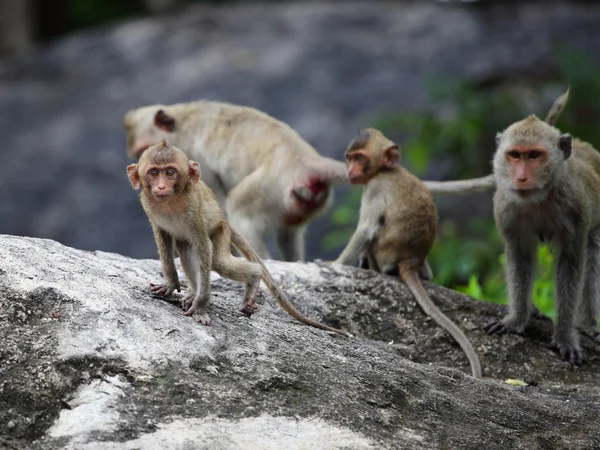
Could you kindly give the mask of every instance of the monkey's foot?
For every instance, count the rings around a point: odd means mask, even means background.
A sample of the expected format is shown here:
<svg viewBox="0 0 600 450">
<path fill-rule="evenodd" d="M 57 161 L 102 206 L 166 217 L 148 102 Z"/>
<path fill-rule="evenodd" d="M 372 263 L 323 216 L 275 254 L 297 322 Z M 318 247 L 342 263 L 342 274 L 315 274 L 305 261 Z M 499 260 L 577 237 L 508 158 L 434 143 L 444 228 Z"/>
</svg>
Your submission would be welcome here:
<svg viewBox="0 0 600 450">
<path fill-rule="evenodd" d="M 210 326 L 212 322 L 208 314 L 204 308 L 197 308 L 193 306 L 183 313 L 187 316 L 192 316 L 196 322 L 206 326 Z"/>
<path fill-rule="evenodd" d="M 181 302 L 182 309 L 185 311 L 189 310 L 192 305 L 194 297 L 195 297 L 195 293 L 191 291 L 189 291 L 182 297 Z"/>
<path fill-rule="evenodd" d="M 505 333 L 522 334 L 525 328 L 525 324 L 519 323 L 510 319 L 509 317 L 506 317 L 502 319 L 492 319 L 488 321 L 484 327 L 484 330 L 489 334 L 503 334 Z"/>
<path fill-rule="evenodd" d="M 587 360 L 587 356 L 583 350 L 580 347 L 579 343 L 575 342 L 560 342 L 555 338 L 550 346 L 557 352 L 559 356 L 562 360 L 567 361 L 574 365 L 580 365 Z"/>
<path fill-rule="evenodd" d="M 248 317 L 249 317 L 253 314 L 259 310 L 257 303 L 256 305 L 256 300 L 255 298 L 251 298 L 243 301 L 240 311 Z"/>
<path fill-rule="evenodd" d="M 166 296 L 170 296 L 170 294 L 176 290 L 179 292 L 181 291 L 180 283 L 173 284 L 165 283 L 159 284 L 149 283 L 152 291 L 157 294 Z"/>
</svg>

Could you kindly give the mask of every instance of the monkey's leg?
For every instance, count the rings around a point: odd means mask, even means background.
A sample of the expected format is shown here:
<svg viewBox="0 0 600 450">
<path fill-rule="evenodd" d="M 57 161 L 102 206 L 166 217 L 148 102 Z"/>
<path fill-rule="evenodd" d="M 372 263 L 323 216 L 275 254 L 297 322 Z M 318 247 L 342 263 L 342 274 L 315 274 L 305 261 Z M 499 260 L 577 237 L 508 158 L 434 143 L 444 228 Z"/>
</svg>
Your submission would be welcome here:
<svg viewBox="0 0 600 450">
<path fill-rule="evenodd" d="M 259 309 L 256 303 L 256 297 L 262 274 L 262 269 L 260 265 L 256 263 L 248 261 L 242 257 L 234 257 L 230 252 L 230 248 L 229 230 L 214 238 L 215 252 L 213 262 L 213 269 L 221 276 L 232 280 L 242 282 L 246 284 L 244 296 L 240 311 L 249 317 Z"/>
<path fill-rule="evenodd" d="M 181 264 L 188 282 L 189 288 L 182 298 L 181 303 L 182 309 L 186 310 L 190 307 L 197 290 L 197 283 L 196 276 L 198 269 L 195 265 L 194 259 L 191 253 L 192 249 L 191 245 L 182 241 L 176 241 L 175 244 L 177 251 L 180 257 Z"/>
<path fill-rule="evenodd" d="M 193 271 L 196 289 L 195 295 L 191 300 L 191 304 L 184 314 L 187 316 L 193 316 L 196 321 L 207 326 L 211 325 L 211 320 L 206 309 L 211 298 L 210 273 L 212 265 L 213 250 L 211 242 L 205 230 L 199 229 L 197 235 L 197 242 L 191 245 L 192 248 L 189 253 L 191 258 L 194 262 L 190 268 Z M 190 301 L 187 299 L 186 304 Z"/>
<path fill-rule="evenodd" d="M 586 269 L 582 302 L 578 310 L 578 314 L 577 318 L 579 329 L 600 344 L 600 331 L 597 327 L 597 320 L 599 312 L 600 290 L 600 230 L 596 230 L 590 234 L 588 239 Z"/>
<path fill-rule="evenodd" d="M 526 248 L 520 246 L 516 243 L 507 240 L 505 249 L 506 261 L 506 276 L 509 293 L 509 313 L 502 319 L 492 319 L 483 327 L 490 335 L 495 333 L 500 334 L 507 332 L 515 333 L 519 334 L 522 333 L 530 318 L 533 308 L 531 294 L 533 282 L 533 275 L 535 264 L 535 247 Z"/>
<path fill-rule="evenodd" d="M 266 203 L 264 190 L 261 186 L 260 182 L 265 175 L 264 170 L 258 169 L 250 175 L 243 179 L 235 188 L 230 191 L 226 201 L 226 213 L 229 221 L 248 242 L 257 253 L 261 259 L 271 259 L 265 240 L 268 228 L 271 228 L 273 220 L 270 217 Z"/>
<path fill-rule="evenodd" d="M 161 263 L 163 275 L 165 279 L 165 282 L 160 284 L 150 283 L 151 290 L 155 293 L 166 296 L 170 296 L 171 293 L 176 290 L 180 292 L 181 289 L 175 265 L 173 251 L 173 239 L 167 232 L 153 225 L 153 231 Z"/>
<path fill-rule="evenodd" d="M 289 227 L 283 227 L 277 230 L 276 242 L 284 261 L 288 261 L 292 262 L 299 261 L 304 261 L 305 257 L 304 253 L 305 245 L 304 239 L 305 227 L 297 227 L 293 228 Z"/>
<path fill-rule="evenodd" d="M 580 347 L 579 336 L 575 321 L 577 312 L 580 305 L 583 288 L 584 277 L 586 268 L 586 246 L 585 239 L 578 239 L 575 235 L 562 249 L 557 268 L 556 283 L 556 302 L 557 316 L 552 344 L 559 354 L 560 358 L 568 361 L 572 364 L 580 364 L 587 358 Z"/>
</svg>

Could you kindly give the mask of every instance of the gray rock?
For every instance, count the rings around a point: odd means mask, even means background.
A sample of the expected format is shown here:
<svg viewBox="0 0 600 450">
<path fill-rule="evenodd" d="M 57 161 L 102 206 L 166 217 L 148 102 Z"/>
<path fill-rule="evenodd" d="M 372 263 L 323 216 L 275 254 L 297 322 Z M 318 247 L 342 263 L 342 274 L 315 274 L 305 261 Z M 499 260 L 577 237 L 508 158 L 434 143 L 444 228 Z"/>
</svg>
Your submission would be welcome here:
<svg viewBox="0 0 600 450">
<path fill-rule="evenodd" d="M 238 312 L 243 286 L 212 275 L 214 298 L 209 310 L 215 324 L 203 327 L 181 313 L 176 300 L 152 296 L 146 283 L 160 279 L 160 266 L 157 260 L 137 260 L 111 253 L 78 251 L 53 241 L 1 235 L 0 242 L 0 447 L 23 449 L 191 449 L 380 449 L 485 448 L 506 449 L 593 448 L 600 446 L 599 383 L 600 352 L 587 341 L 583 343 L 591 358 L 583 367 L 571 368 L 546 347 L 550 340 L 550 321 L 537 318 L 525 336 L 487 336 L 480 328 L 491 317 L 501 313 L 502 307 L 477 301 L 429 283 L 425 286 L 436 303 L 467 333 L 481 357 L 487 380 L 477 381 L 466 374 L 469 365 L 457 344 L 422 313 L 405 286 L 395 278 L 333 264 L 268 262 L 268 267 L 290 298 L 304 313 L 330 324 L 344 327 L 356 336 L 350 339 L 301 325 L 284 313 L 264 291 L 259 295 L 260 311 L 249 320 Z M 525 379 L 533 386 L 513 387 L 502 382 L 507 378 Z"/>
<path fill-rule="evenodd" d="M 51 238 L 78 248 L 111 251 L 135 257 L 155 257 L 150 229 L 125 176 L 126 159 L 122 116 L 130 108 L 158 102 L 168 103 L 206 98 L 240 103 L 259 108 L 290 124 L 323 154 L 337 158 L 358 127 L 372 124 L 373 113 L 421 108 L 429 101 L 425 81 L 427 75 L 462 76 L 472 80 L 496 80 L 516 74 L 551 74 L 554 62 L 553 46 L 561 44 L 599 55 L 600 4 L 573 2 L 482 2 L 466 5 L 431 2 L 364 2 L 243 4 L 220 7 L 194 7 L 183 13 L 160 19 L 147 19 L 75 34 L 23 58 L 0 61 L 0 168 L 0 232 Z M 336 253 L 323 250 L 321 238 L 330 227 L 328 216 L 309 227 L 307 257 L 332 259 Z"/>
</svg>

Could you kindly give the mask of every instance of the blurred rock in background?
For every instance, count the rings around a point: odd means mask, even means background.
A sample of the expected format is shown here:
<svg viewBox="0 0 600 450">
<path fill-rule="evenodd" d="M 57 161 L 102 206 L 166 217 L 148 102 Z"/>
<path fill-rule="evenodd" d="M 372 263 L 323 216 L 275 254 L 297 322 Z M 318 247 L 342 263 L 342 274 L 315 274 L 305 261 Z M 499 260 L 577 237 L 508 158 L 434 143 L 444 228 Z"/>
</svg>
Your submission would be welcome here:
<svg viewBox="0 0 600 450">
<path fill-rule="evenodd" d="M 324 155 L 341 159 L 344 147 L 359 127 L 371 125 L 375 113 L 419 111 L 431 102 L 423 81 L 430 75 L 458 77 L 484 84 L 522 76 L 549 78 L 555 68 L 554 48 L 561 46 L 577 49 L 597 58 L 600 54 L 600 4 L 574 1 L 550 2 L 350 2 L 236 3 L 184 6 L 171 10 L 165 2 L 153 1 L 155 12 L 166 6 L 170 12 L 76 32 L 36 48 L 26 35 L 0 39 L 3 49 L 11 49 L 0 62 L 0 233 L 47 237 L 78 248 L 110 251 L 137 257 L 156 257 L 151 230 L 124 172 L 127 164 L 122 118 L 126 111 L 142 105 L 208 99 L 239 103 L 258 108 L 290 124 Z M 333 258 L 339 250 L 324 252 L 321 238 L 332 227 L 327 216 L 313 222 L 307 236 L 307 258 Z M 432 168 L 426 176 L 444 178 L 446 173 Z M 488 200 L 479 209 L 486 215 L 492 210 Z M 13 20 L 3 12 L 3 24 Z M 0 0 L 0 6 L 17 3 Z M 337 189 L 339 201 L 345 189 Z"/>
</svg>

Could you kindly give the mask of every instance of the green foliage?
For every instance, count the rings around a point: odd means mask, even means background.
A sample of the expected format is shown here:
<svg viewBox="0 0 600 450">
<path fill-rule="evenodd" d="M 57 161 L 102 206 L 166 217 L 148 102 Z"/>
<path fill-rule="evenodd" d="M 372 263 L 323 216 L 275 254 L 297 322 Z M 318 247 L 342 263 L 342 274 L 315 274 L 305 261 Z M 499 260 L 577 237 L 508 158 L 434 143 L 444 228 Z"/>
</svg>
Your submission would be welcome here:
<svg viewBox="0 0 600 450">
<path fill-rule="evenodd" d="M 533 301 L 539 310 L 554 319 L 555 317 L 555 310 L 553 302 L 554 294 L 554 283 L 553 279 L 554 271 L 554 259 L 550 248 L 544 244 L 538 247 L 537 258 L 537 264 L 533 292 Z M 504 272 L 505 264 L 505 259 L 503 254 L 498 259 L 498 264 L 499 270 L 481 284 L 477 275 L 470 275 L 467 286 L 453 286 L 453 288 L 477 299 L 489 301 L 505 305 L 507 297 L 506 285 L 502 276 L 498 276 Z"/>
<path fill-rule="evenodd" d="M 403 164 L 421 178 L 426 178 L 433 158 L 436 168 L 444 167 L 448 178 L 463 178 L 483 175 L 490 172 L 496 132 L 531 113 L 544 117 L 550 105 L 549 100 L 541 101 L 542 92 L 550 92 L 557 97 L 569 84 L 571 88 L 569 102 L 557 122 L 558 127 L 597 146 L 600 142 L 600 129 L 597 125 L 600 119 L 600 65 L 586 55 L 572 49 L 559 48 L 556 53 L 557 69 L 554 80 L 535 84 L 525 78 L 509 80 L 493 88 L 487 88 L 460 81 L 449 81 L 447 77 L 430 79 L 427 84 L 434 106 L 426 111 L 374 116 L 371 124 L 402 144 Z M 504 274 L 503 244 L 494 226 L 493 219 L 488 219 L 444 220 L 440 223 L 436 242 L 429 256 L 436 283 L 459 290 L 479 299 L 505 304 L 507 296 Z M 360 190 L 352 189 L 346 198 L 334 211 L 332 220 L 337 230 L 325 237 L 324 243 L 327 250 L 340 249 L 347 243 L 355 227 L 360 203 Z M 554 294 L 552 254 L 547 246 L 540 246 L 538 252 L 538 269 L 533 291 L 534 302 L 541 311 L 550 316 L 554 317 L 553 300 Z M 527 99 L 546 106 L 532 111 Z"/>
</svg>

